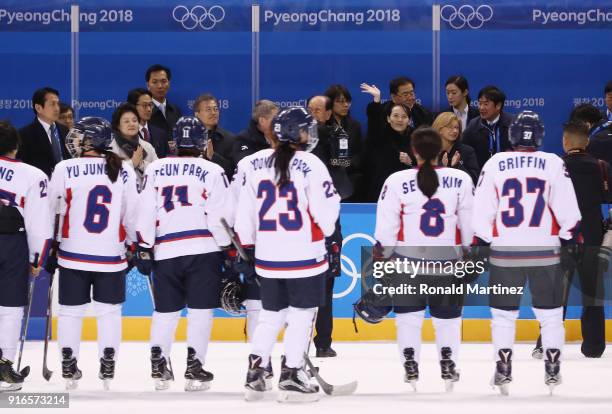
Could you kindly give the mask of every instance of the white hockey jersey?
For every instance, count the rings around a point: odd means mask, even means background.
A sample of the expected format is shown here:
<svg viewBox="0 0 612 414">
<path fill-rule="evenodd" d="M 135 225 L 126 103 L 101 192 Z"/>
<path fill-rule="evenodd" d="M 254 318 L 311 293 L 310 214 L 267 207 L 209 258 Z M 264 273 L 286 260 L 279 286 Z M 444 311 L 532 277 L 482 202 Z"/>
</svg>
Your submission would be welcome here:
<svg viewBox="0 0 612 414">
<path fill-rule="evenodd" d="M 563 160 L 554 154 L 538 151 L 532 152 L 506 152 L 495 154 L 483 167 L 475 193 L 475 208 L 473 213 L 472 224 L 476 236 L 485 241 L 491 243 L 491 263 L 500 266 L 540 266 L 558 263 L 560 239 L 570 240 L 575 236 L 581 217 L 572 183 Z"/>
<path fill-rule="evenodd" d="M 439 257 L 443 250 L 430 249 L 426 252 L 437 256 L 422 257 L 427 255 L 422 249 L 398 248 L 402 246 L 422 247 L 429 246 L 469 246 L 473 236 L 470 224 L 473 201 L 473 184 L 470 176 L 461 170 L 450 168 L 435 168 L 439 181 L 439 187 L 430 199 L 422 193 L 417 184 L 417 169 L 413 169 L 397 172 L 388 177 L 381 192 L 377 205 L 375 238 L 384 247 L 397 246 L 396 252 L 402 256 L 417 259 L 425 258 L 432 259 L 457 259 L 461 254 L 461 249 L 449 249 L 443 252 L 451 256 Z"/>
<path fill-rule="evenodd" d="M 232 181 L 230 185 L 231 201 L 228 205 L 231 210 L 231 213 L 227 219 L 229 225 L 233 227 L 235 222 L 241 188 L 246 184 L 246 175 L 250 165 L 250 159 L 258 153 L 254 153 L 241 159 L 238 163 Z"/>
<path fill-rule="evenodd" d="M 136 227 L 138 240 L 143 247 L 154 247 L 155 260 L 161 260 L 183 256 L 220 251 L 219 246 L 226 246 L 230 244 L 230 238 L 221 224 L 221 218 L 228 217 L 231 213 L 231 198 L 229 192 L 229 183 L 223 169 L 219 166 L 204 159 L 191 157 L 169 157 L 155 161 L 147 167 L 139 200 L 140 209 Z"/>
<path fill-rule="evenodd" d="M 38 265 L 43 266 L 47 256 L 52 236 L 52 227 L 48 209 L 48 182 L 47 177 L 41 170 L 17 160 L 0 156 L 0 204 L 17 208 L 24 220 L 26 234 L 28 243 L 30 264 L 38 253 Z"/>
<path fill-rule="evenodd" d="M 243 183 L 236 208 L 235 229 L 242 243 L 246 245 L 255 245 L 255 267 L 258 275 L 271 278 L 296 278 L 313 276 L 325 272 L 328 268 L 325 244 L 325 237 L 333 234 L 339 213 L 340 199 L 325 166 L 315 155 L 302 151 L 297 151 L 290 162 L 290 183 L 280 190 L 276 184 L 276 174 L 271 156 L 275 150 L 265 149 L 250 156 L 247 163 L 243 163 Z"/>
<path fill-rule="evenodd" d="M 135 175 L 131 167 L 124 162 L 116 182 L 111 182 L 106 173 L 106 160 L 101 157 L 82 157 L 62 161 L 56 166 L 51 179 L 49 195 L 51 212 L 55 213 L 57 203 L 61 202 L 62 219 L 61 232 L 61 240 L 58 253 L 58 264 L 63 267 L 79 270 L 103 272 L 114 272 L 124 270 L 127 266 L 125 254 L 126 246 L 135 240 L 134 223 L 137 205 L 137 192 Z"/>
</svg>

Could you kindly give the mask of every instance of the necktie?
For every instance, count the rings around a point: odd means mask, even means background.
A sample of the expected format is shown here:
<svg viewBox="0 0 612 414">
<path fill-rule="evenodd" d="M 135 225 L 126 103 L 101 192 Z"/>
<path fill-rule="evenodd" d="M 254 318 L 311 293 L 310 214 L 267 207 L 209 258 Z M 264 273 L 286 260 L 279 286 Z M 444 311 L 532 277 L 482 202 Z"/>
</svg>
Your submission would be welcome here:
<svg viewBox="0 0 612 414">
<path fill-rule="evenodd" d="M 52 124 L 50 128 L 52 149 L 54 155 L 54 159 L 56 163 L 60 162 L 63 158 L 62 153 L 60 141 L 59 132 L 55 124 Z"/>
<path fill-rule="evenodd" d="M 166 111 L 165 104 L 160 104 L 158 107 L 158 108 L 164 117 L 165 119 L 166 115 Z"/>
<path fill-rule="evenodd" d="M 145 127 L 143 127 L 142 130 L 143 135 L 143 139 L 148 142 L 150 141 L 150 137 L 148 129 Z"/>
</svg>

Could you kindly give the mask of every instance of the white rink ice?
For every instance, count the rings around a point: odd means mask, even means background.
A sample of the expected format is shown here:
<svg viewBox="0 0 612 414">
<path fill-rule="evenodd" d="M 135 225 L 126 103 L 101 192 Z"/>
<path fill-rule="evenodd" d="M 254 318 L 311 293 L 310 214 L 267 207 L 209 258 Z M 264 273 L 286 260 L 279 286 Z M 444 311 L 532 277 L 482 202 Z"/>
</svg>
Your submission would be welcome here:
<svg viewBox="0 0 612 414">
<path fill-rule="evenodd" d="M 549 396 L 547 387 L 543 383 L 543 362 L 531 359 L 531 345 L 519 344 L 514 349 L 513 381 L 508 398 L 501 396 L 488 385 L 493 371 L 491 344 L 463 344 L 458 363 L 462 375 L 452 394 L 446 394 L 439 373 L 435 344 L 423 344 L 420 369 L 421 376 L 416 394 L 402 379 L 403 371 L 395 343 L 334 343 L 340 357 L 329 359 L 312 359 L 328 382 L 338 384 L 359 380 L 359 386 L 355 394 L 347 397 L 330 397 L 322 394 L 319 402 L 308 404 L 280 404 L 275 401 L 276 391 L 271 391 L 263 402 L 248 403 L 243 400 L 243 384 L 249 347 L 244 343 L 210 343 L 206 368 L 216 375 L 209 391 L 189 393 L 183 392 L 186 349 L 185 342 L 174 344 L 172 358 L 176 380 L 168 391 L 155 392 L 150 376 L 148 343 L 124 342 L 119 352 L 116 375 L 109 392 L 104 391 L 98 378 L 97 345 L 92 342 L 83 342 L 78 363 L 84 374 L 78 389 L 70 393 L 70 411 L 86 414 L 104 413 L 109 414 L 127 413 L 202 414 L 258 412 L 268 414 L 311 413 L 364 413 L 387 414 L 460 413 L 505 414 L 612 413 L 612 356 L 610 350 L 600 359 L 585 359 L 580 353 L 579 344 L 566 345 L 562 367 L 563 384 L 555 389 L 555 396 Z M 32 369 L 23 391 L 36 392 L 62 392 L 64 388 L 56 342 L 51 343 L 49 368 L 55 372 L 48 384 L 41 376 L 43 342 L 26 343 L 23 365 L 30 365 Z M 274 368 L 277 374 L 282 344 L 277 344 L 273 358 Z M 41 411 L 32 409 L 21 409 L 17 412 Z"/>
</svg>

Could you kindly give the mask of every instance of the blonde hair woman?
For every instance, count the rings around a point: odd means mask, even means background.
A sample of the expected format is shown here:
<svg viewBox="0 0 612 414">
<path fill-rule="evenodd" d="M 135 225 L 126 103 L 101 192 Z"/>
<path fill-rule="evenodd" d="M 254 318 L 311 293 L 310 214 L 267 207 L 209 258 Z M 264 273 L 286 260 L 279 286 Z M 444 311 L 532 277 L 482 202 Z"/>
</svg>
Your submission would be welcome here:
<svg viewBox="0 0 612 414">
<path fill-rule="evenodd" d="M 475 153 L 473 148 L 460 142 L 461 134 L 462 133 L 461 122 L 457 116 L 451 112 L 443 112 L 438 115 L 434 121 L 432 128 L 438 132 L 442 139 L 442 149 L 438 159 L 439 165 L 455 168 L 465 171 L 472 179 L 475 184 L 480 170 Z"/>
</svg>

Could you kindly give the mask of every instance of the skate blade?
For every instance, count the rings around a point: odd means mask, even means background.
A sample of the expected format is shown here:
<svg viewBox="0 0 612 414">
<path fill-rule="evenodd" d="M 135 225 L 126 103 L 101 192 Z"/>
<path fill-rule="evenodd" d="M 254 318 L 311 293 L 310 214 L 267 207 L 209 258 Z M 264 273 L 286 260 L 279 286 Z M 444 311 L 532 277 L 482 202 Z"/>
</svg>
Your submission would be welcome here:
<svg viewBox="0 0 612 414">
<path fill-rule="evenodd" d="M 13 392 L 21 390 L 23 386 L 23 383 L 10 383 L 0 382 L 0 393 L 3 392 Z"/>
<path fill-rule="evenodd" d="M 161 391 L 169 389 L 170 387 L 171 380 L 155 379 L 154 382 L 154 386 L 156 391 Z"/>
<path fill-rule="evenodd" d="M 76 390 L 78 387 L 78 380 L 71 379 L 67 379 L 66 381 L 65 388 L 67 390 Z"/>
<path fill-rule="evenodd" d="M 265 380 L 264 378 L 265 386 L 265 391 L 271 391 L 273 388 L 273 378 L 266 378 Z"/>
<path fill-rule="evenodd" d="M 417 380 L 411 379 L 413 380 L 409 380 L 405 378 L 404 377 L 404 382 L 409 384 L 411 387 L 413 391 L 413 392 L 417 392 Z"/>
<path fill-rule="evenodd" d="M 457 382 L 450 379 L 446 379 L 445 381 L 444 379 L 445 391 L 445 392 L 450 393 L 452 393 L 454 389 L 454 383 Z"/>
<path fill-rule="evenodd" d="M 509 394 L 509 384 L 503 384 L 497 386 L 501 395 L 506 396 L 510 395 Z"/>
<path fill-rule="evenodd" d="M 262 391 L 256 391 L 252 389 L 246 387 L 244 396 L 245 400 L 249 402 L 258 401 L 262 400 L 264 397 L 264 392 Z"/>
<path fill-rule="evenodd" d="M 195 380 L 187 380 L 185 384 L 184 390 L 188 392 L 206 391 L 206 390 L 210 389 L 211 381 L 205 381 L 207 382 Z"/>
<path fill-rule="evenodd" d="M 102 381 L 103 385 L 103 389 L 106 391 L 108 391 L 110 390 L 110 386 L 111 380 L 109 379 L 103 379 Z"/>
<path fill-rule="evenodd" d="M 282 403 L 300 403 L 315 402 L 319 400 L 319 393 L 305 393 L 294 391 L 288 391 L 280 390 L 277 398 L 277 402 Z"/>
<path fill-rule="evenodd" d="M 532 352 L 532 357 L 533 359 L 542 360 L 544 356 L 543 353 L 543 351 L 536 349 L 535 348 Z"/>
</svg>

